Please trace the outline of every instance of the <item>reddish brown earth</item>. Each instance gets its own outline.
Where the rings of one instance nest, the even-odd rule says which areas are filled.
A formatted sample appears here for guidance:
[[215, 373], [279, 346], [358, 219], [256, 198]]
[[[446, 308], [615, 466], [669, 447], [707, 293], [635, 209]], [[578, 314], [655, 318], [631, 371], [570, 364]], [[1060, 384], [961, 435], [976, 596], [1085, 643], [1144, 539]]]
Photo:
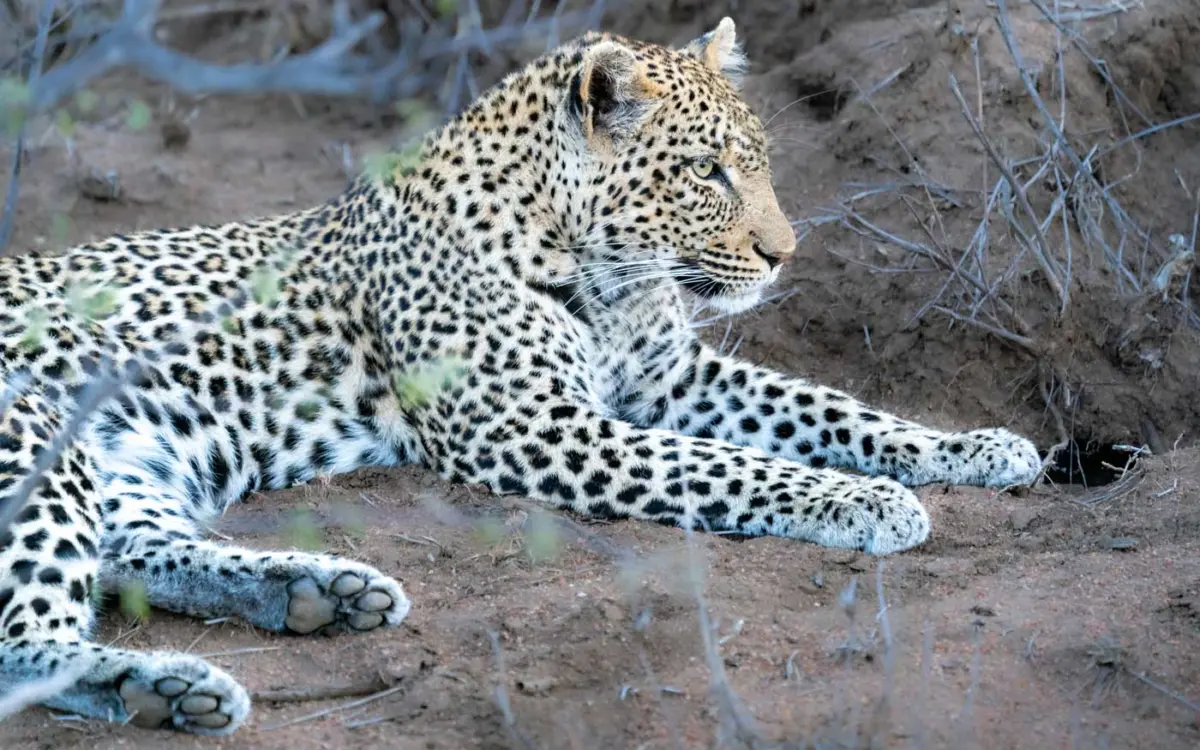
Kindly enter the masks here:
[[[824, 221], [841, 195], [918, 174], [951, 189], [928, 233], [961, 248], [979, 220], [984, 154], [947, 87], [952, 71], [972, 107], [983, 102], [985, 129], [1007, 155], [1030, 155], [1044, 134], [990, 13], [983, 3], [851, 0], [700, 2], [657, 0], [609, 17], [610, 28], [663, 42], [682, 41], [732, 13], [756, 63], [747, 93], [772, 120], [776, 181], [786, 211], [815, 222], [782, 288], [796, 293], [734, 324], [727, 337], [747, 357], [842, 388], [913, 418], [944, 427], [1011, 425], [1049, 446], [1061, 438], [1054, 411], [1074, 437], [1150, 445], [1157, 451], [1114, 485], [1041, 487], [1020, 496], [960, 488], [923, 488], [934, 522], [933, 538], [920, 549], [888, 559], [882, 571], [887, 618], [879, 616], [874, 560], [776, 539], [687, 538], [680, 531], [632, 523], [586, 524], [470, 488], [448, 486], [416, 468], [361, 472], [316, 485], [252, 498], [226, 518], [220, 532], [264, 549], [308, 541], [377, 566], [401, 579], [416, 604], [405, 628], [372, 636], [304, 639], [271, 636], [235, 622], [208, 624], [156, 611], [141, 625], [109, 613], [98, 638], [128, 647], [205, 653], [256, 693], [377, 682], [395, 691], [354, 708], [338, 708], [362, 697], [288, 704], [258, 699], [250, 723], [233, 738], [206, 740], [77, 721], [34, 708], [0, 725], [0, 748], [206, 747], [259, 748], [425, 747], [652, 748], [714, 746], [732, 695], [757, 735], [786, 747], [1193, 748], [1200, 742], [1200, 555], [1200, 342], [1178, 303], [1118, 289], [1102, 264], [1080, 252], [1068, 313], [1057, 322], [1037, 274], [1021, 274], [1003, 293], [1029, 324], [1036, 348], [1015, 346], [932, 312], [909, 323], [946, 277], [897, 250]], [[357, 158], [387, 145], [397, 124], [375, 107], [314, 99], [212, 99], [180, 106], [192, 134], [184, 148], [164, 149], [159, 125], [131, 131], [118, 105], [136, 95], [161, 110], [162, 90], [122, 78], [103, 85], [111, 104], [77, 126], [74, 166], [57, 136], [36, 137], [25, 169], [16, 248], [56, 247], [108, 233], [285, 211], [319, 202], [344, 185], [343, 145]], [[1200, 11], [1184, 0], [1147, 0], [1144, 7], [1078, 25], [1132, 104], [1157, 123], [1200, 111]], [[1113, 189], [1122, 206], [1156, 236], [1190, 232], [1200, 177], [1200, 127], [1195, 122], [1140, 139], [1105, 158], [1106, 173], [1134, 176]], [[1126, 133], [1109, 87], [1077, 53], [1064, 56], [1071, 132], [1083, 143], [1112, 144]], [[921, 190], [895, 190], [853, 205], [863, 216], [903, 237], [923, 242], [931, 205]], [[216, 56], [257, 48], [266, 24], [244, 19], [182, 28], [177, 39], [218, 39], [195, 49]], [[1055, 31], [1024, 3], [1009, 2], [1027, 64], [1055, 67]], [[713, 693], [693, 581], [702, 573], [704, 610], [713, 626], [725, 683]], [[123, 198], [100, 202], [80, 191], [80, 170], [116, 171]], [[1040, 385], [1048, 372], [1073, 395], [1048, 410]], [[1043, 216], [1054, 195], [1031, 187], [1030, 198]], [[299, 511], [316, 523], [317, 539], [304, 539]], [[996, 225], [998, 263], [1012, 255]], [[1130, 262], [1149, 279], [1162, 262]], [[1200, 296], [1200, 273], [1181, 280]]]

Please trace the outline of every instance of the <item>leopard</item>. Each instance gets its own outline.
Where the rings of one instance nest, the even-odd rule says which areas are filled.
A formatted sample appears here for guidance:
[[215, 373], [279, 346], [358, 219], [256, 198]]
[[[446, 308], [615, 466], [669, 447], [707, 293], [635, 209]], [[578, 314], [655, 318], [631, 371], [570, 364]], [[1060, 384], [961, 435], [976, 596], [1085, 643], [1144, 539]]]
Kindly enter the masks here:
[[[685, 44], [668, 46], [595, 30], [564, 43], [503, 78], [403, 155], [359, 175], [325, 203], [274, 217], [116, 235], [57, 254], [26, 253], [0, 259], [0, 508], [13, 518], [0, 533], [0, 688], [7, 692], [66, 673], [68, 685], [43, 704], [85, 717], [203, 735], [233, 733], [251, 714], [248, 693], [234, 677], [194, 654], [121, 649], [91, 640], [104, 594], [136, 588], [151, 607], [206, 618], [241, 618], [256, 627], [284, 635], [366, 633], [399, 627], [412, 607], [401, 581], [368, 565], [321, 552], [244, 548], [210, 533], [213, 520], [251, 493], [292, 487], [365, 467], [420, 465], [451, 483], [480, 485], [588, 519], [649, 521], [691, 532], [775, 536], [882, 557], [912, 549], [928, 540], [931, 518], [912, 488], [933, 484], [1004, 488], [1035, 483], [1042, 465], [1034, 442], [1003, 427], [947, 432], [868, 406], [849, 394], [728, 355], [701, 339], [696, 309], [734, 316], [760, 306], [797, 250], [797, 232], [776, 199], [765, 127], [743, 95], [748, 61], [732, 20]], [[100, 284], [105, 305], [79, 306], [90, 283]], [[111, 383], [110, 396], [90, 403], [91, 383]]]

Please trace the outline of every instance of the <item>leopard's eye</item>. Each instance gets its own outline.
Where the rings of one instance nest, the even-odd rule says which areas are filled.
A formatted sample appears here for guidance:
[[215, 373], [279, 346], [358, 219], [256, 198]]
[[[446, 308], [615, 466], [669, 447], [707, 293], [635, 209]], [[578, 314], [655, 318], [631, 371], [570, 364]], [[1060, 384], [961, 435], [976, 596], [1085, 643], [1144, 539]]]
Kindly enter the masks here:
[[691, 167], [695, 175], [701, 179], [710, 179], [717, 175], [718, 171], [716, 163], [710, 159], [699, 159], [691, 163]]

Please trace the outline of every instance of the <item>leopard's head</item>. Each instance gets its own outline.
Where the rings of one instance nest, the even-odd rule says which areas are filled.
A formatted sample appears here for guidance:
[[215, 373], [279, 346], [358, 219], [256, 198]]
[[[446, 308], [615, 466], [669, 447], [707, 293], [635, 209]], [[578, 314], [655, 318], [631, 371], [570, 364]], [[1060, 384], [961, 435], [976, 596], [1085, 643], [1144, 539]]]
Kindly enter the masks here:
[[731, 20], [725, 17], [715, 29], [678, 50], [600, 33], [585, 38], [558, 118], [560, 130], [573, 132], [578, 153], [575, 209], [582, 219], [583, 269], [616, 269], [607, 282], [612, 289], [639, 279], [674, 283], [719, 309], [735, 313], [756, 305], [796, 247], [795, 232], [781, 209], [772, 186], [765, 127], [740, 94], [740, 78], [746, 66]]

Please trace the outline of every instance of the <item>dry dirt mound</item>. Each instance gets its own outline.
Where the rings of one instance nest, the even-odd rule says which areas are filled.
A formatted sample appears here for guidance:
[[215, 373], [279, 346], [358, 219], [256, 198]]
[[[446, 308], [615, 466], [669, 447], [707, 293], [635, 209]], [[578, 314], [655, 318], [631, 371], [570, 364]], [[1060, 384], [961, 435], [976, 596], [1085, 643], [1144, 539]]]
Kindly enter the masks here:
[[[812, 232], [805, 259], [792, 273], [797, 293], [752, 323], [735, 324], [733, 336], [745, 335], [744, 348], [788, 369], [805, 371], [922, 417], [954, 424], [1000, 420], [1036, 435], [1047, 445], [1063, 438], [1145, 444], [1162, 452], [1200, 423], [1200, 323], [1195, 302], [1200, 286], [1191, 247], [1200, 193], [1200, 125], [1194, 85], [1200, 73], [1200, 23], [1193, 3], [1161, 0], [1136, 11], [1056, 26], [1029, 3], [1014, 3], [1004, 26], [990, 3], [930, 3], [897, 13], [885, 4], [850, 4], [842, 19], [825, 3], [790, 4], [790, 26], [806, 30], [787, 52], [773, 44], [749, 90], [773, 119], [776, 172], [791, 206]], [[1064, 282], [1064, 305], [1031, 250], [1040, 236]], [[998, 155], [1028, 200], [1028, 209], [1010, 188], [994, 157]], [[1192, 121], [1146, 135], [1155, 125], [1191, 115]], [[789, 19], [776, 15], [767, 34], [783, 35]], [[1030, 96], [1015, 60], [1019, 59], [1040, 100]]]

